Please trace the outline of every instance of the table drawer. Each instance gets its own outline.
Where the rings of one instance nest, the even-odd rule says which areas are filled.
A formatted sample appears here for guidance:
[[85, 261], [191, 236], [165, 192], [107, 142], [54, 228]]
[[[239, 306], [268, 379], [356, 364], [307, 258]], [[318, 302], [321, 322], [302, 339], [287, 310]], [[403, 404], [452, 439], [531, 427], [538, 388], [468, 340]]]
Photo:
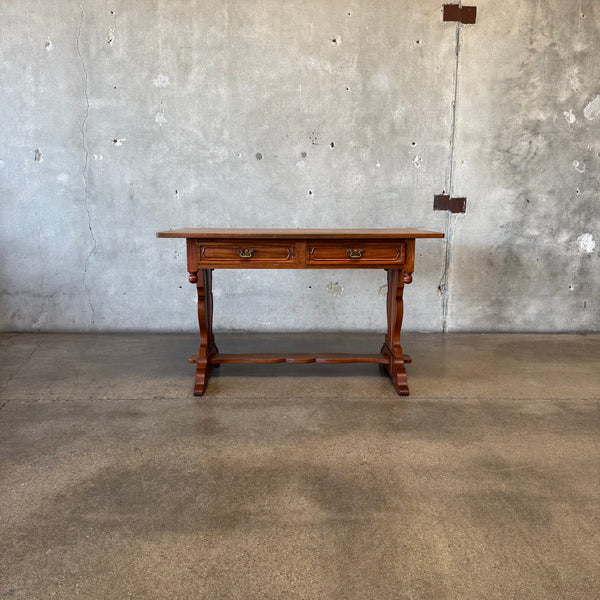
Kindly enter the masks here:
[[405, 243], [384, 243], [373, 243], [357, 241], [350, 241], [341, 243], [328, 243], [308, 244], [307, 251], [307, 265], [355, 266], [391, 266], [405, 264]]
[[295, 251], [295, 244], [290, 244], [262, 242], [257, 243], [250, 240], [245, 240], [233, 242], [198, 242], [198, 262], [200, 266], [214, 265], [222, 267], [231, 266], [241, 267], [242, 266], [257, 267], [285, 265], [290, 265], [294, 263]]

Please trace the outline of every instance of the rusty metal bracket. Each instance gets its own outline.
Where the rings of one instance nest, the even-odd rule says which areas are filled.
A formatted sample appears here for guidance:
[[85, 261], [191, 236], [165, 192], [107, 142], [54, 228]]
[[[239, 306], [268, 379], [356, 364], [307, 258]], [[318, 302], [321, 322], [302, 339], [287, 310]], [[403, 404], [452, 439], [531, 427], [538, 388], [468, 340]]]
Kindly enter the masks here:
[[463, 6], [456, 4], [445, 4], [443, 7], [443, 22], [459, 22], [463, 24], [476, 24], [477, 6]]
[[453, 213], [466, 213], [466, 197], [458, 198], [452, 198], [448, 195], [443, 194], [434, 196], [434, 201], [433, 210], [447, 210]]

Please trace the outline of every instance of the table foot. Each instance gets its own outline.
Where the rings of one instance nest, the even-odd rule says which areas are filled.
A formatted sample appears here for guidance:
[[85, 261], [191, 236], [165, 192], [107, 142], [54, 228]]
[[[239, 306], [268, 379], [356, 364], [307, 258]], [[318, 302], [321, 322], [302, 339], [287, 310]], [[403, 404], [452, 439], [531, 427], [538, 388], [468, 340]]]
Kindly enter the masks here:
[[381, 353], [388, 361], [383, 365], [388, 373], [395, 389], [400, 396], [409, 396], [409, 391], [405, 364], [412, 362], [412, 358], [407, 354], [396, 357], [393, 355], [387, 344], [384, 344], [381, 350]]
[[408, 396], [409, 392], [406, 369], [405, 368], [404, 361], [393, 361], [390, 365], [386, 365], [386, 367], [390, 376], [394, 387], [400, 396]]
[[194, 392], [194, 396], [202, 396], [205, 391], [207, 386], [210, 373], [210, 365], [205, 363], [206, 364], [197, 363], [195, 378]]

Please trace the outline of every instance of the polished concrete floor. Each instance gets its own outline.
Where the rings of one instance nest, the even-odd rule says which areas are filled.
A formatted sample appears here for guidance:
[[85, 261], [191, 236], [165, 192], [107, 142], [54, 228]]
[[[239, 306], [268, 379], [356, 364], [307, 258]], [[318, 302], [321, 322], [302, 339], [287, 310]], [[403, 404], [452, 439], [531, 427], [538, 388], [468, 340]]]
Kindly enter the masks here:
[[[120, 335], [4, 334], [0, 340], [0, 598], [36, 600], [50, 598], [395, 600], [400, 599], [600, 599], [600, 335], [457, 335], [405, 334], [404, 345], [415, 361], [408, 368], [411, 397], [399, 398], [377, 365], [224, 365], [214, 373], [204, 398], [191, 396], [194, 367], [185, 361], [196, 349], [195, 335]], [[219, 336], [220, 351], [335, 350], [378, 351], [381, 335], [225, 336]]]

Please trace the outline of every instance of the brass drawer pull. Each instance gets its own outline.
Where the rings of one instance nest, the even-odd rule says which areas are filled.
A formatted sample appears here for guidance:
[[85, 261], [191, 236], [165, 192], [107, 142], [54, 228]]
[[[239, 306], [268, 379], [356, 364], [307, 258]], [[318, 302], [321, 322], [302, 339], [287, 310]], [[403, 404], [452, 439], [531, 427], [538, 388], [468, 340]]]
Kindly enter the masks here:
[[364, 252], [364, 249], [355, 249], [353, 250], [349, 249], [348, 248], [347, 253], [350, 258], [355, 259], [361, 258]]
[[238, 249], [238, 253], [241, 258], [252, 258], [253, 254], [257, 251], [254, 249]]

